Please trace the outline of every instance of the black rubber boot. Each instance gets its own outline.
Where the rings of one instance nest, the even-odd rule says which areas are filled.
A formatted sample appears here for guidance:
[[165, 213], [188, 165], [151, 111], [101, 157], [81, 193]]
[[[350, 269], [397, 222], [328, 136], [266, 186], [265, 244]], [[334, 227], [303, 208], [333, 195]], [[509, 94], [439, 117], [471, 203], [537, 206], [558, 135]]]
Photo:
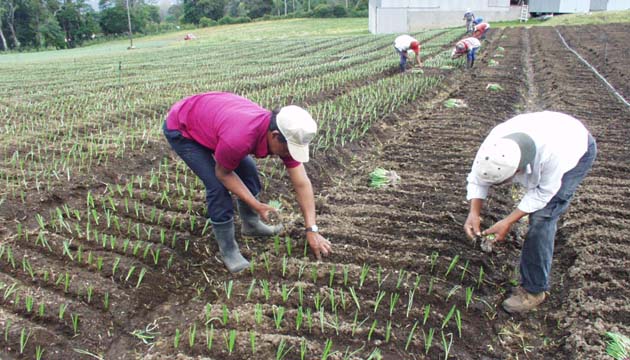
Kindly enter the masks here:
[[262, 222], [258, 214], [246, 203], [239, 199], [237, 199], [237, 205], [242, 224], [241, 233], [243, 236], [254, 237], [267, 237], [277, 235], [282, 231], [283, 227], [281, 224], [277, 225], [268, 225]]
[[249, 267], [249, 262], [243, 257], [235, 240], [234, 224], [234, 220], [232, 219], [222, 223], [216, 223], [212, 222], [213, 231], [224, 263], [225, 265], [231, 273], [237, 273]]

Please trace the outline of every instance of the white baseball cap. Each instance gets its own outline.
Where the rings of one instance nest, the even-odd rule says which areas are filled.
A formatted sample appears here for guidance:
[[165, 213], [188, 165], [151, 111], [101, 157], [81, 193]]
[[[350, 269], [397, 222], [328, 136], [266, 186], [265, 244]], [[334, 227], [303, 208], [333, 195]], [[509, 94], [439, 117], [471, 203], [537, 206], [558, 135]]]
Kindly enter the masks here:
[[503, 182], [515, 174], [519, 166], [521, 156], [521, 152], [517, 143], [513, 140], [505, 138], [500, 138], [488, 142], [484, 142], [478, 151], [472, 167], [472, 172], [476, 175], [478, 179], [491, 184], [495, 184]]
[[476, 176], [483, 181], [494, 184], [502, 182], [508, 179], [515, 174], [517, 170], [531, 171], [532, 166], [536, 153], [536, 147], [535, 143], [531, 137], [525, 133], [517, 132], [498, 139], [494, 139], [490, 141], [484, 141], [477, 154], [472, 169]]
[[304, 109], [298, 106], [290, 105], [281, 108], [276, 117], [276, 122], [279, 130], [286, 139], [290, 155], [295, 160], [304, 163], [309, 161], [309, 144], [317, 132], [317, 125], [309, 113]]

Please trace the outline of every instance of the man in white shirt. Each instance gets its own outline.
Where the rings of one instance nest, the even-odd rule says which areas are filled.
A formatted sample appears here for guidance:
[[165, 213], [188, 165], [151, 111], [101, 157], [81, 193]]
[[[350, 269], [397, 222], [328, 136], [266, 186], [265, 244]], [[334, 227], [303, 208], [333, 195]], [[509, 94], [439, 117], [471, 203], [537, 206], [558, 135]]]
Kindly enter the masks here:
[[422, 65], [420, 57], [420, 45], [418, 41], [414, 38], [408, 35], [400, 35], [395, 39], [394, 43], [394, 47], [399, 55], [400, 57], [400, 70], [404, 73], [408, 56], [408, 51], [412, 49], [415, 53], [416, 62], [420, 68]]
[[[529, 311], [543, 302], [549, 287], [549, 280], [558, 218], [567, 210], [572, 197], [578, 186], [589, 171], [596, 156], [597, 148], [595, 140], [580, 121], [566, 114], [546, 111], [516, 116], [495, 127], [481, 145], [467, 179], [467, 198], [470, 202], [470, 211], [464, 226], [466, 234], [470, 238], [495, 234], [495, 241], [503, 241], [514, 223], [529, 214], [528, 231], [523, 245], [520, 262], [521, 284], [502, 305], [509, 313]], [[489, 188], [492, 184], [502, 184], [510, 180], [521, 183], [527, 191], [513, 212], [484, 231], [480, 227], [480, 213]]]

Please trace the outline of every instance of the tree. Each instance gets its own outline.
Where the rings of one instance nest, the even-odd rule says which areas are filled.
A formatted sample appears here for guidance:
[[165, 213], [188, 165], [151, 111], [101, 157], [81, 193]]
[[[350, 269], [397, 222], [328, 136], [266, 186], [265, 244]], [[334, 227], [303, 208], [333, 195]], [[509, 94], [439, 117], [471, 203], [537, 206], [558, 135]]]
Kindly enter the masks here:
[[224, 16], [225, 0], [184, 0], [183, 5], [183, 22], [198, 24], [201, 17], [211, 18], [209, 19], [217, 20]]
[[2, 8], [4, 9], [6, 22], [10, 32], [13, 43], [14, 48], [20, 48], [21, 44], [17, 36], [15, 28], [15, 13], [18, 7], [17, 3], [13, 0], [0, 0], [0, 4], [2, 4]]
[[6, 10], [3, 5], [5, 4], [1, 3], [0, 4], [0, 38], [2, 42], [2, 50], [7, 51], [8, 49], [7, 41], [2, 29], [3, 27], [3, 18], [6, 12]]

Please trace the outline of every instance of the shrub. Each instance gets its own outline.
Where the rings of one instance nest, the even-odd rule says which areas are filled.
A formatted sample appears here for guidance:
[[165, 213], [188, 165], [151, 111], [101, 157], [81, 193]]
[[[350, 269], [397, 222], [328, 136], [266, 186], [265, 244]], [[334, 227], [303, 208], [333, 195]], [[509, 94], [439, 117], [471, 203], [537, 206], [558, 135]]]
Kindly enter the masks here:
[[199, 22], [199, 24], [202, 28], [215, 26], [219, 23], [217, 21], [206, 17], [202, 17]]
[[247, 17], [248, 16], [238, 17], [225, 16], [218, 20], [218, 24], [221, 25], [235, 24], [242, 23], [246, 23], [251, 22], [251, 18]]
[[329, 5], [325, 4], [319, 4], [313, 9], [312, 14], [313, 17], [324, 18], [332, 17], [333, 16], [332, 9]]

